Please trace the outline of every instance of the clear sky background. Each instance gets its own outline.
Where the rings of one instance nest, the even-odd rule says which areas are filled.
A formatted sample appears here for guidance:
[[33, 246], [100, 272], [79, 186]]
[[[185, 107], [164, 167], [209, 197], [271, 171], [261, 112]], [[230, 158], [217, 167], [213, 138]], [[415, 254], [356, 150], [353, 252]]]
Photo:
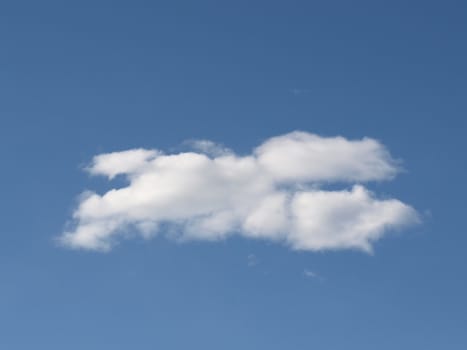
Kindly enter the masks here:
[[[466, 195], [467, 7], [463, 1], [4, 1], [0, 5], [0, 151], [2, 188], [0, 246], [0, 349], [37, 349], [289, 349], [467, 349]], [[376, 243], [373, 256], [359, 251], [297, 252], [281, 245], [235, 237], [218, 243], [201, 242], [181, 244], [159, 237], [147, 242], [140, 239], [127, 240], [108, 253], [78, 251], [56, 246], [54, 239], [62, 232], [83, 189], [106, 191], [110, 185], [102, 178], [91, 178], [82, 169], [96, 154], [138, 147], [172, 149], [187, 139], [207, 139], [220, 142], [242, 154], [247, 153], [266, 138], [299, 129], [327, 136], [341, 135], [351, 139], [367, 136], [381, 140], [396, 158], [402, 158], [405, 170], [395, 181], [369, 184], [370, 190], [402, 200], [417, 209], [423, 219], [420, 225], [389, 235]]]

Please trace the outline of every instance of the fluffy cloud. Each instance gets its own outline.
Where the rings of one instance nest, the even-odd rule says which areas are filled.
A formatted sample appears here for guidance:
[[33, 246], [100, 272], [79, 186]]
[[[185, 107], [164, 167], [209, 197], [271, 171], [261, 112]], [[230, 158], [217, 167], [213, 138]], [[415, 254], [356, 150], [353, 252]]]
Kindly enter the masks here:
[[[371, 252], [372, 244], [389, 230], [417, 222], [417, 212], [397, 199], [379, 199], [362, 185], [363, 182], [389, 180], [397, 174], [399, 168], [383, 145], [374, 139], [350, 140], [340, 137], [324, 137], [304, 132], [294, 132], [267, 140], [248, 155], [242, 156], [206, 140], [192, 142], [195, 151], [175, 154], [166, 154], [158, 150], [137, 149], [97, 155], [87, 169], [90, 174], [106, 176], [110, 179], [122, 175], [128, 184], [101, 194], [90, 192], [82, 194], [68, 231], [64, 232], [59, 239], [65, 246], [104, 251], [111, 249], [121, 238], [138, 235], [148, 238], [160, 232], [178, 240], [218, 240], [234, 235], [279, 242], [300, 250], [358, 249]], [[329, 184], [344, 186], [342, 190], [325, 190]]]

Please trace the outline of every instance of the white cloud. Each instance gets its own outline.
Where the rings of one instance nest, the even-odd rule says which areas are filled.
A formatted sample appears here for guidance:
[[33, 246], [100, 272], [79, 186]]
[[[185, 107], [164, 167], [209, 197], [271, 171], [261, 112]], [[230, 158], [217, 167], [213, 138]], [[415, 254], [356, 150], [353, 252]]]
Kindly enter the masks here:
[[196, 150], [204, 154], [215, 157], [230, 154], [233, 152], [231, 150], [221, 145], [216, 143], [209, 140], [190, 140], [185, 142], [188, 146], [189, 146], [194, 150]]
[[307, 278], [315, 278], [320, 276], [315, 272], [309, 269], [305, 269], [303, 272], [303, 275]]
[[[233, 235], [276, 241], [301, 250], [357, 249], [370, 251], [374, 241], [380, 238], [389, 230], [417, 222], [418, 216], [414, 209], [396, 199], [377, 199], [375, 195], [362, 186], [362, 182], [392, 179], [400, 169], [383, 145], [374, 139], [350, 140], [340, 137], [323, 137], [303, 132], [294, 132], [267, 140], [247, 156], [239, 156], [231, 151], [205, 140], [194, 144], [197, 151], [174, 154], [165, 154], [158, 150], [137, 149], [97, 155], [87, 169], [90, 174], [106, 176], [110, 179], [118, 175], [124, 176], [128, 183], [125, 187], [112, 189], [104, 194], [90, 192], [83, 194], [75, 211], [70, 227], [59, 239], [67, 247], [109, 251], [120, 239], [136, 234], [147, 238], [160, 233], [179, 240], [218, 240]], [[342, 190], [325, 190], [324, 186], [330, 183], [345, 184]]]
[[365, 181], [391, 179], [398, 171], [397, 163], [392, 159], [387, 151], [380, 143], [375, 140], [367, 138], [357, 141], [350, 141], [342, 137], [323, 138], [317, 135], [301, 132], [296, 132], [269, 139], [255, 150], [258, 161], [277, 181], [322, 181], [326, 182], [337, 181]]

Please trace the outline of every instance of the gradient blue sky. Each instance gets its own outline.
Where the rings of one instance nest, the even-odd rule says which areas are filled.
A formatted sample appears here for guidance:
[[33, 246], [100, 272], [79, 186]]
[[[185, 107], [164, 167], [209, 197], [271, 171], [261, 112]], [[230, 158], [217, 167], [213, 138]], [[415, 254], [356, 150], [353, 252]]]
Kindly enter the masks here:
[[[66, 1], [3, 1], [0, 5], [0, 144], [2, 185], [0, 247], [0, 348], [9, 350], [30, 349], [251, 349], [467, 349], [466, 194], [467, 7], [463, 1]], [[350, 138], [373, 137], [382, 141], [396, 158], [403, 158], [405, 170], [395, 181], [369, 184], [369, 188], [412, 204], [423, 216], [423, 224], [388, 236], [376, 243], [374, 255], [351, 251], [313, 253], [292, 251], [284, 246], [237, 238], [218, 243], [178, 244], [160, 237], [150, 241], [128, 240], [107, 254], [58, 248], [53, 241], [62, 231], [83, 188], [106, 190], [110, 184], [99, 178], [90, 178], [81, 169], [95, 154], [137, 147], [172, 149], [187, 139], [200, 138], [221, 142], [240, 153], [247, 153], [263, 139], [298, 129], [329, 136], [340, 135]], [[319, 277], [305, 276], [304, 270], [315, 272]]]

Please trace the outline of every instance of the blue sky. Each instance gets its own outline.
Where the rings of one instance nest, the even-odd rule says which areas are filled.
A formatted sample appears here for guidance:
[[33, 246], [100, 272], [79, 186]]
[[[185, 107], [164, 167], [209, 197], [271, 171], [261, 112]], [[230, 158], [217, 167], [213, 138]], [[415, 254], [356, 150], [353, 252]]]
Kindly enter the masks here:
[[[72, 4], [58, 1], [3, 1], [0, 6], [0, 133], [2, 169], [2, 228], [0, 236], [0, 347], [7, 349], [180, 349], [191, 348], [254, 349], [395, 349], [465, 349], [467, 345], [467, 282], [465, 245], [466, 111], [466, 5], [460, 1], [341, 1], [323, 2], [291, 1], [207, 2], [83, 1]], [[167, 238], [163, 231], [151, 239], [122, 239], [108, 252], [68, 248], [56, 243], [80, 203], [79, 195], [86, 189], [102, 194], [124, 184], [124, 180], [92, 176], [83, 170], [96, 155], [138, 148], [165, 150], [168, 154], [180, 152], [186, 140], [210, 140], [232, 149], [237, 155], [247, 155], [268, 139], [296, 130], [331, 138], [339, 134], [349, 140], [376, 139], [404, 168], [392, 181], [370, 181], [364, 185], [381, 200], [395, 198], [416, 209], [422, 223], [388, 233], [374, 242], [372, 255], [357, 249], [297, 250], [275, 241], [250, 239], [237, 235], [215, 242], [198, 240], [182, 243]]]

